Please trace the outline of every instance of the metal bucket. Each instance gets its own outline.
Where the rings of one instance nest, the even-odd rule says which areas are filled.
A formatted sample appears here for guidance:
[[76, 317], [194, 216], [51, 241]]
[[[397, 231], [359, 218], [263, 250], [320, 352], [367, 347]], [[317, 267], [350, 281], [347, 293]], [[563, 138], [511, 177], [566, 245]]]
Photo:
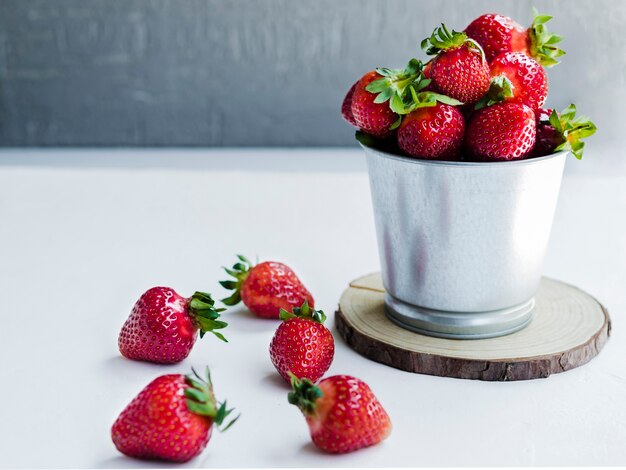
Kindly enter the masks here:
[[502, 162], [454, 162], [422, 160], [387, 153], [362, 145], [366, 153], [372, 196], [387, 314], [393, 321], [406, 328], [432, 336], [464, 339], [485, 338], [505, 335], [521, 329], [532, 320], [534, 297], [540, 283], [545, 252], [549, 238], [567, 151], [532, 159]]

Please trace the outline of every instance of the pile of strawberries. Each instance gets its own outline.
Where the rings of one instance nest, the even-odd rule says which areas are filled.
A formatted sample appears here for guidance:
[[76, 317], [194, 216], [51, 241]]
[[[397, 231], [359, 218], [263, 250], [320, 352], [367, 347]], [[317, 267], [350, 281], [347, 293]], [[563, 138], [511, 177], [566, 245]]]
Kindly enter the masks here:
[[[306, 418], [313, 443], [320, 449], [330, 453], [346, 453], [379, 443], [391, 433], [390, 418], [367, 384], [357, 378], [345, 375], [333, 376], [320, 380], [330, 367], [334, 356], [334, 337], [323, 324], [327, 316], [320, 310], [315, 310], [313, 297], [291, 268], [282, 263], [270, 261], [255, 265], [239, 254], [238, 261], [226, 272], [233, 278], [219, 283], [234, 293], [221, 301], [224, 305], [231, 306], [242, 301], [253, 313], [262, 318], [283, 320], [277, 329], [269, 347], [270, 359], [278, 372], [291, 386], [288, 402], [298, 407]], [[119, 451], [134, 458], [185, 462], [198, 455], [208, 445], [214, 425], [223, 432], [239, 418], [228, 419], [233, 410], [216, 400], [208, 367], [203, 377], [194, 370], [192, 375], [170, 374], [157, 377], [142, 390], [119, 415], [111, 430], [112, 440]], [[154, 287], [143, 294], [135, 304], [119, 335], [118, 344], [121, 354], [129, 359], [164, 364], [178, 363], [189, 355], [198, 337], [210, 332], [221, 340], [227, 341], [221, 332], [227, 325], [220, 317], [225, 308], [217, 308], [210, 294], [198, 291], [187, 299], [168, 287]]]
[[593, 134], [597, 128], [588, 118], [576, 117], [576, 106], [570, 105], [561, 113], [543, 108], [548, 92], [548, 82], [544, 68], [553, 66], [564, 52], [556, 46], [563, 38], [549, 32], [546, 24], [552, 17], [534, 12], [534, 20], [529, 28], [524, 28], [510, 18], [495, 14], [486, 14], [475, 19], [463, 32], [451, 31], [443, 24], [421, 43], [422, 50], [432, 58], [426, 63], [412, 58], [404, 69], [379, 68], [364, 75], [350, 89], [344, 99], [341, 111], [346, 121], [360, 129], [356, 137], [365, 145], [422, 159], [443, 160], [500, 161], [546, 156], [559, 150], [569, 150], [580, 160], [584, 145], [581, 139]]

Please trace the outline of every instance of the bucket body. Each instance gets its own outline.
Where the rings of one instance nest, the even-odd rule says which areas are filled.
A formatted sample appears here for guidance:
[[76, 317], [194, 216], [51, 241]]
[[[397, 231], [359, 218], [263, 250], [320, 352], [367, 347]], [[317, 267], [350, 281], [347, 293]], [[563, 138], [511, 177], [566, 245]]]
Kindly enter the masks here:
[[424, 160], [389, 154], [363, 145], [366, 154], [374, 212], [383, 283], [387, 293], [386, 301], [388, 313], [393, 320], [408, 328], [431, 335], [458, 338], [479, 338], [504, 335], [520, 329], [530, 321], [534, 304], [533, 297], [540, 283], [545, 252], [549, 238], [567, 151], [532, 159], [501, 162], [448, 162]]

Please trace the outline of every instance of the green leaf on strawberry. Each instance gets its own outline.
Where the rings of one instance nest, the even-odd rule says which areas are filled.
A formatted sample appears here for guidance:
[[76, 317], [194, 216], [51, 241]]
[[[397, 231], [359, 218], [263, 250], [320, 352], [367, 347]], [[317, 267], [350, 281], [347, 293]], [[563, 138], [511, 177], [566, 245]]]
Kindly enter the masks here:
[[296, 307], [292, 309], [292, 312], [289, 312], [283, 309], [280, 310], [280, 320], [286, 321], [295, 318], [304, 318], [312, 320], [318, 323], [323, 324], [327, 318], [327, 317], [322, 310], [316, 310], [310, 307], [307, 300], [305, 300], [301, 307]]
[[533, 14], [534, 18], [531, 26], [528, 31], [530, 40], [530, 53], [532, 57], [545, 67], [552, 67], [560, 62], [556, 59], [562, 56], [566, 53], [555, 45], [562, 41], [563, 37], [557, 34], [549, 32], [546, 25], [547, 22], [552, 19], [552, 16], [539, 14], [537, 10], [533, 7]]
[[233, 265], [232, 269], [224, 268], [225, 272], [234, 278], [234, 280], [229, 280], [219, 281], [220, 285], [228, 290], [234, 290], [233, 295], [221, 300], [225, 305], [232, 306], [238, 304], [241, 300], [241, 287], [247, 278], [250, 271], [255, 265], [243, 255], [236, 255], [239, 261]]
[[411, 100], [407, 102], [405, 106], [408, 113], [420, 108], [429, 107], [434, 107], [439, 102], [450, 105], [455, 106], [463, 105], [464, 104], [460, 101], [445, 95], [428, 91], [418, 93], [413, 89], [411, 89]]
[[564, 150], [569, 150], [578, 160], [582, 159], [585, 144], [582, 140], [594, 134], [597, 129], [596, 125], [588, 118], [583, 116], [576, 116], [576, 108], [574, 104], [571, 104], [562, 111], [560, 115], [555, 111], [552, 112], [549, 119], [550, 123], [563, 138], [563, 143], [556, 147], [555, 151]]
[[201, 339], [205, 333], [209, 332], [213, 334], [222, 341], [227, 342], [226, 338], [219, 332], [215, 331], [227, 327], [228, 323], [218, 320], [220, 313], [226, 310], [225, 308], [215, 308], [215, 303], [210, 294], [203, 292], [195, 292], [192, 296], [188, 304], [189, 314], [198, 327], [200, 332]]
[[[399, 115], [403, 115], [408, 113], [406, 106], [410, 102], [411, 90], [420, 90], [426, 87], [430, 84], [430, 80], [423, 75], [423, 63], [413, 57], [403, 69], [376, 68], [376, 71], [381, 78], [373, 81], [367, 85], [366, 90], [377, 95], [373, 102], [378, 103], [383, 103], [388, 101], [391, 110]], [[392, 128], [398, 127], [401, 122], [396, 122]]]
[[292, 390], [288, 395], [288, 402], [296, 406], [306, 415], [311, 415], [315, 413], [316, 401], [323, 396], [323, 392], [310, 380], [306, 378], [300, 379], [293, 374], [290, 374]]
[[474, 108], [476, 110], [502, 102], [507, 98], [513, 97], [513, 87], [511, 82], [507, 77], [503, 76], [496, 76], [491, 80], [490, 87], [486, 95], [480, 100], [476, 104]]
[[233, 409], [228, 409], [225, 401], [218, 406], [214, 393], [209, 368], [207, 367], [205, 371], [205, 377], [202, 377], [192, 368], [193, 375], [189, 375], [185, 377], [189, 387], [185, 388], [184, 393], [186, 404], [188, 408], [192, 413], [204, 416], [210, 417], [217, 426], [220, 431], [224, 431], [230, 427], [240, 417], [238, 416], [232, 420], [223, 428], [222, 425], [227, 417], [232, 413]]
[[444, 51], [458, 48], [466, 44], [471, 49], [479, 53], [485, 61], [485, 55], [481, 46], [474, 40], [468, 37], [466, 33], [464, 32], [451, 31], [442, 23], [440, 27], [435, 28], [431, 36], [424, 39], [420, 44], [423, 51], [428, 55], [436, 55]]

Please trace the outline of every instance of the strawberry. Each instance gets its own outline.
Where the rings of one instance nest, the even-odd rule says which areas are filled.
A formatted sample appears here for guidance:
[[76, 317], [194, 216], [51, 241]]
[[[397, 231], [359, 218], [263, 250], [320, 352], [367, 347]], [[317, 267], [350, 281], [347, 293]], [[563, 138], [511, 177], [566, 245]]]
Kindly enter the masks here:
[[[545, 102], [548, 92], [547, 76], [542, 66], [535, 60], [522, 53], [516, 52], [500, 54], [491, 63], [491, 70], [492, 82], [489, 92], [478, 106], [485, 104], [490, 104], [499, 99], [512, 102], [522, 103], [534, 109], [540, 108]], [[498, 97], [494, 101], [494, 89]]]
[[224, 288], [235, 291], [232, 295], [221, 301], [227, 305], [234, 305], [242, 301], [256, 315], [265, 318], [279, 318], [281, 309], [291, 312], [293, 308], [301, 305], [306, 300], [311, 307], [314, 307], [314, 300], [312, 296], [296, 275], [292, 269], [283, 263], [270, 261], [254, 265], [245, 257], [238, 255], [239, 261], [230, 269], [224, 269], [228, 274], [235, 278], [234, 280], [219, 281]]
[[307, 378], [314, 382], [321, 378], [331, 365], [334, 354], [334, 340], [332, 334], [323, 324], [327, 316], [321, 311], [317, 311], [309, 307], [306, 300], [301, 307], [294, 308], [292, 313], [282, 309], [279, 316], [283, 321], [276, 331], [270, 345], [270, 358], [279, 373], [286, 381], [290, 383], [290, 373], [299, 378]]
[[375, 102], [376, 96], [375, 94], [367, 90], [368, 85], [381, 78], [375, 70], [367, 73], [358, 81], [352, 96], [351, 109], [354, 120], [359, 128], [364, 132], [377, 137], [386, 137], [390, 135], [394, 124], [398, 119], [398, 115], [392, 111], [386, 103]]
[[486, 14], [477, 18], [465, 29], [465, 33], [481, 45], [489, 62], [498, 55], [505, 52], [522, 52], [529, 54], [529, 39], [528, 31], [512, 19], [503, 15], [495, 14]]
[[401, 115], [407, 113], [406, 106], [412, 99], [412, 94], [427, 86], [430, 81], [425, 79], [422, 72], [423, 64], [416, 59], [411, 59], [404, 69], [379, 68], [364, 75], [357, 83], [351, 101], [351, 109], [354, 119], [361, 131], [370, 135], [381, 138], [388, 137], [401, 124]]
[[406, 115], [398, 131], [398, 143], [401, 149], [411, 156], [428, 159], [457, 159], [463, 140], [465, 128], [464, 116], [456, 107], [437, 102], [435, 106], [418, 108]]
[[442, 94], [465, 103], [475, 103], [488, 91], [490, 82], [489, 67], [479, 44], [472, 39], [468, 38], [466, 34], [454, 31], [450, 32], [443, 23], [440, 27], [435, 29], [431, 36], [423, 40], [421, 44], [422, 49], [429, 55], [436, 55], [431, 64], [429, 72], [435, 89]]
[[355, 82], [346, 94], [342, 103], [341, 110], [342, 117], [350, 124], [353, 126], [358, 127], [351, 110], [352, 100], [353, 95], [358, 82]]
[[546, 23], [553, 17], [546, 15], [541, 15], [533, 8], [534, 18], [531, 26], [526, 29], [510, 18], [499, 14], [486, 14], [477, 18], [465, 29], [465, 33], [481, 45], [489, 62], [502, 53], [513, 52], [523, 53], [535, 59], [542, 65], [548, 67], [558, 64], [557, 58], [566, 53], [555, 45], [562, 40], [561, 36], [551, 33], [547, 30]]
[[423, 68], [423, 74], [425, 78], [430, 79], [431, 79], [431, 75], [432, 61], [430, 61], [426, 63]]
[[556, 151], [567, 150], [571, 152], [576, 158], [581, 159], [583, 155], [584, 144], [581, 140], [594, 134], [596, 130], [595, 124], [585, 117], [576, 117], [576, 109], [575, 105], [571, 104], [559, 114], [555, 110], [546, 109], [540, 109], [535, 112], [536, 116], [537, 136], [535, 145], [532, 152], [533, 157], [548, 155]]
[[209, 442], [214, 424], [222, 431], [231, 426], [237, 417], [221, 429], [225, 419], [233, 410], [226, 407], [226, 402], [218, 404], [215, 398], [209, 372], [207, 367], [205, 380], [194, 371], [195, 376], [184, 376], [179, 374], [163, 375], [150, 382], [130, 403], [117, 418], [111, 429], [111, 436], [114, 444], [119, 451], [128, 456], [141, 459], [156, 459], [177, 462], [186, 462], [199, 454]]
[[169, 287], [154, 287], [145, 292], [135, 304], [119, 335], [118, 344], [121, 354], [127, 358], [165, 364], [180, 362], [188, 356], [196, 340], [198, 330], [201, 338], [209, 331], [220, 339], [226, 341], [223, 335], [216, 330], [225, 328], [228, 324], [218, 319], [223, 308], [214, 308], [214, 301], [208, 293], [196, 292], [189, 298], [182, 297]]
[[537, 132], [535, 145], [530, 156], [535, 157], [544, 156], [553, 153], [557, 146], [564, 142], [563, 136], [559, 134], [555, 127], [550, 123], [549, 119], [554, 110], [541, 108], [535, 111]]
[[510, 160], [524, 158], [529, 154], [535, 144], [536, 134], [535, 116], [533, 110], [527, 106], [519, 103], [501, 103], [481, 109], [474, 114], [468, 125], [465, 139], [465, 143], [470, 153], [477, 159], [492, 160]]
[[292, 390], [288, 396], [288, 402], [299, 407], [306, 419], [314, 445], [324, 451], [331, 453], [345, 453], [376, 444], [388, 437], [392, 429], [390, 418], [367, 384], [357, 378], [344, 375], [339, 375], [323, 379], [316, 386], [308, 379], [291, 378]]

